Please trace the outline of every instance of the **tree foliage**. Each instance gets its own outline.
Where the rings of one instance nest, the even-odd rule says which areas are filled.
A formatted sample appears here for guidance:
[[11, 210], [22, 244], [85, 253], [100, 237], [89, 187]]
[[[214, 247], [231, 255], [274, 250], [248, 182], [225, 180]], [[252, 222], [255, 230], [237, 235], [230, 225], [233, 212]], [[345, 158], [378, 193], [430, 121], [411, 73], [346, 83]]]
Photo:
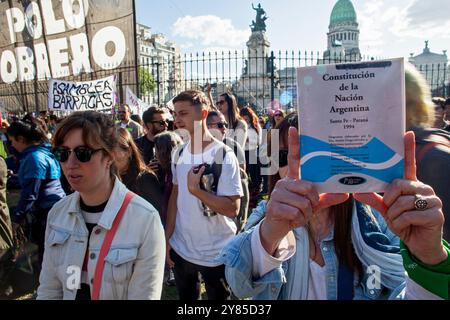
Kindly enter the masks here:
[[143, 67], [139, 67], [139, 80], [140, 94], [142, 95], [146, 95], [155, 91], [156, 87], [156, 82], [151, 74], [147, 69]]

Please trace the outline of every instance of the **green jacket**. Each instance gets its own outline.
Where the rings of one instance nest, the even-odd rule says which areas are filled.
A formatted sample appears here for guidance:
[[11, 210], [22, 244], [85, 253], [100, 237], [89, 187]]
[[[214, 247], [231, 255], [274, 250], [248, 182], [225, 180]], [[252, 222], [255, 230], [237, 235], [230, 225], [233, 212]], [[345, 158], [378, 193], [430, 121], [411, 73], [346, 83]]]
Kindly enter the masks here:
[[0, 140], [0, 157], [4, 159], [6, 159], [8, 156], [8, 154], [3, 141]]
[[443, 239], [443, 244], [448, 253], [448, 257], [447, 260], [436, 266], [429, 266], [422, 263], [412, 256], [408, 249], [402, 241], [401, 243], [401, 252], [405, 269], [411, 279], [430, 292], [444, 299], [449, 300], [450, 296], [450, 245]]

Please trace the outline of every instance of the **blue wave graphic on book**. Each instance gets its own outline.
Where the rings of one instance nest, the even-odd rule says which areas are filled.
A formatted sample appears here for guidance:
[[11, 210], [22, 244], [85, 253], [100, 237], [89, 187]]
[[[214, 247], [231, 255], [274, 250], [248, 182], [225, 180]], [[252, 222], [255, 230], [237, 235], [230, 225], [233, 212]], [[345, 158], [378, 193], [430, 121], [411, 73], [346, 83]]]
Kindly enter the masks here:
[[300, 136], [302, 160], [301, 158], [301, 165], [302, 179], [317, 183], [321, 183], [325, 182], [337, 174], [363, 174], [385, 182], [389, 183], [398, 178], [402, 178], [404, 171], [404, 159], [385, 144], [375, 137], [367, 144], [357, 148], [345, 148], [330, 144], [308, 136]]

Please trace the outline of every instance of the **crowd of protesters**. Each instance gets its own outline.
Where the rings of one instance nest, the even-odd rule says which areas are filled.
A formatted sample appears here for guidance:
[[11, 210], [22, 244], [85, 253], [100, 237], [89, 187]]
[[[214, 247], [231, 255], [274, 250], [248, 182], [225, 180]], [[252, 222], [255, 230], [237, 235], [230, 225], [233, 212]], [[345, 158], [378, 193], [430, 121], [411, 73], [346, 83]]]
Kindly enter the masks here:
[[[35, 243], [39, 250], [38, 269], [40, 275], [37, 299], [93, 300], [98, 299], [160, 299], [164, 283], [175, 285], [180, 299], [186, 301], [200, 299], [202, 281], [209, 300], [226, 300], [233, 297], [267, 299], [411, 299], [448, 298], [449, 247], [445, 239], [450, 239], [450, 99], [431, 98], [429, 89], [421, 75], [411, 67], [406, 70], [406, 125], [408, 132], [405, 136], [405, 178], [391, 183], [383, 198], [376, 194], [318, 194], [312, 185], [299, 179], [298, 115], [278, 109], [265, 116], [256, 114], [251, 106], [239, 106], [233, 93], [223, 93], [213, 102], [211, 92], [191, 91], [182, 92], [172, 100], [174, 109], [155, 105], [136, 118], [128, 104], [122, 104], [111, 114], [90, 111], [74, 113], [62, 119], [44, 112], [36, 116], [29, 114], [20, 119], [16, 116], [2, 122], [2, 139], [0, 145], [0, 270], [12, 255], [6, 253], [26, 239]], [[17, 206], [8, 209], [4, 195], [6, 187], [21, 190]], [[370, 274], [365, 271], [376, 264], [381, 270], [380, 286], [375, 289], [368, 286]], [[426, 212], [414, 207], [416, 197], [425, 198], [429, 205]], [[274, 165], [276, 169], [269, 177], [262, 169]], [[269, 133], [279, 129], [279, 136]]]

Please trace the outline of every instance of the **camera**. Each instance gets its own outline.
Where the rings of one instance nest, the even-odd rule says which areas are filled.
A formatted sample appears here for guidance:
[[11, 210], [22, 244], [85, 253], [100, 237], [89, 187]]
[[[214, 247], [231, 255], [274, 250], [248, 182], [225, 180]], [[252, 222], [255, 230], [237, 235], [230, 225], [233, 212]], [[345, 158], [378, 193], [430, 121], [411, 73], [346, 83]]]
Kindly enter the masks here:
[[[205, 167], [205, 170], [202, 175], [200, 182], [200, 188], [208, 192], [214, 193], [212, 189], [212, 186], [214, 182], [214, 175], [212, 166], [208, 164], [204, 163], [200, 165], [199, 165], [193, 169], [194, 174], [198, 174], [198, 173], [202, 167]], [[217, 213], [213, 211], [203, 203], [202, 202], [203, 209], [203, 213], [205, 217], [213, 217], [217, 215]]]
[[205, 171], [204, 171], [203, 175], [206, 175], [213, 174], [212, 167], [211, 165], [204, 163], [199, 165], [195, 167], [194, 166], [193, 172], [196, 174], [198, 174], [201, 168], [204, 167], [205, 167]]

